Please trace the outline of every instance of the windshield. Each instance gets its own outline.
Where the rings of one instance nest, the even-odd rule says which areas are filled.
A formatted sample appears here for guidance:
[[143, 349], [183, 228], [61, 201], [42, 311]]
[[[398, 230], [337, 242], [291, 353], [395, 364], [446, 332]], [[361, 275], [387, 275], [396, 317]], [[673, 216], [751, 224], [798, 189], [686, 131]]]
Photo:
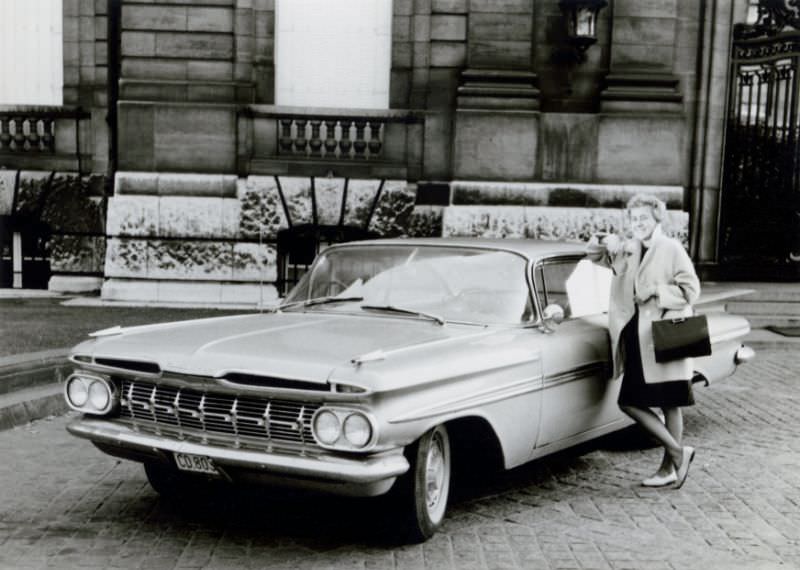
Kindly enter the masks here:
[[289, 303], [329, 297], [343, 298], [341, 303], [331, 302], [315, 306], [313, 310], [363, 312], [361, 306], [397, 308], [431, 314], [449, 321], [514, 324], [530, 320], [532, 311], [528, 285], [525, 278], [526, 259], [513, 253], [456, 247], [408, 245], [371, 246], [334, 248], [320, 254], [311, 269], [284, 301]]

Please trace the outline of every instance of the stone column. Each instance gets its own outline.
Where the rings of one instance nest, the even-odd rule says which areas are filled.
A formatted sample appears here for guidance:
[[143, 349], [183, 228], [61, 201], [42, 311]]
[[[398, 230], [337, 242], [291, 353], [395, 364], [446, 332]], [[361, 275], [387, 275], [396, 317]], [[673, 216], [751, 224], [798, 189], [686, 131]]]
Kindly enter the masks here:
[[532, 71], [533, 47], [533, 24], [534, 0], [471, 0], [467, 36], [467, 68], [461, 72], [457, 108], [484, 108], [539, 109], [539, 93], [536, 74]]
[[682, 111], [682, 96], [678, 77], [675, 73], [675, 50], [678, 27], [678, 5], [680, 0], [617, 0], [610, 5], [613, 11], [610, 67], [601, 96], [601, 112], [637, 112]]

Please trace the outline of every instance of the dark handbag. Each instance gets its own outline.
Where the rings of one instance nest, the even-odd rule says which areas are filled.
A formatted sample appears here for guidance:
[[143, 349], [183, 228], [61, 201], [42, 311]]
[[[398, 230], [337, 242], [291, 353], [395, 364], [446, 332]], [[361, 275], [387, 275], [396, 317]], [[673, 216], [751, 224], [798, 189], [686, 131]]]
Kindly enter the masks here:
[[662, 363], [691, 357], [711, 355], [711, 348], [706, 315], [694, 316], [660, 320], [652, 322], [652, 330], [656, 363]]

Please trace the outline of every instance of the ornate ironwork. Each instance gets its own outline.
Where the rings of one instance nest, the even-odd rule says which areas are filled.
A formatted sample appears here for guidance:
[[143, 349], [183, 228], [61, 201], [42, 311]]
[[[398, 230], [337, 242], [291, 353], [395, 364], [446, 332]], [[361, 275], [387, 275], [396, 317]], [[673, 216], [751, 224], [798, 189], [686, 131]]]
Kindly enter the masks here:
[[752, 24], [737, 24], [734, 28], [734, 39], [747, 39], [764, 36], [775, 36], [787, 28], [792, 28], [800, 31], [800, 0], [760, 0], [757, 9], [757, 21]]
[[729, 263], [771, 262], [780, 265], [793, 261], [800, 248], [800, 162], [798, 156], [800, 137], [800, 97], [798, 93], [798, 71], [800, 67], [800, 32], [786, 32], [785, 27], [800, 27], [800, 0], [785, 2], [761, 1], [758, 22], [752, 26], [750, 35], [740, 33], [735, 37], [732, 52], [730, 93], [728, 103], [723, 184], [721, 200], [719, 246], [720, 260]]

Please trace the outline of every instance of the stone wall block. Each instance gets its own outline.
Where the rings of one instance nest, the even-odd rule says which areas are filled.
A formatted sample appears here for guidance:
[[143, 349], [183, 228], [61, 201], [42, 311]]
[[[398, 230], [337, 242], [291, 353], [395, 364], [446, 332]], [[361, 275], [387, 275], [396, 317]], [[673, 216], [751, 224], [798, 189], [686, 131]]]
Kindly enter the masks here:
[[123, 57], [127, 56], [150, 57], [156, 55], [155, 42], [155, 33], [149, 32], [134, 32], [129, 31], [121, 33], [121, 53]]
[[229, 239], [237, 239], [241, 237], [240, 230], [240, 224], [242, 204], [237, 198], [222, 198], [221, 227], [219, 237]]
[[534, 0], [470, 0], [470, 12], [478, 13], [478, 12], [501, 13], [531, 14], [533, 11], [533, 4]]
[[[661, 17], [675, 17], [678, 13], [678, 8], [679, 0], [615, 0], [614, 5], [614, 10], [615, 16]], [[484, 1], [492, 1], [490, 0], [481, 0]]]
[[493, 13], [476, 13], [469, 16], [469, 41], [488, 40], [522, 41], [530, 42], [533, 33], [532, 29], [533, 17], [526, 18], [515, 14]]
[[345, 181], [344, 178], [323, 178], [319, 177], [314, 180], [315, 197], [317, 212], [317, 220], [320, 225], [337, 225], [341, 216], [343, 194]]
[[156, 195], [158, 191], [158, 174], [149, 172], [125, 172], [117, 171], [115, 178], [115, 186], [114, 190], [116, 195], [127, 194], [141, 194]]
[[234, 29], [234, 11], [229, 8], [206, 7], [202, 8], [194, 7], [187, 10], [187, 27], [188, 31], [207, 32], [232, 33]]
[[240, 237], [250, 239], [275, 239], [279, 230], [288, 227], [284, 209], [274, 177], [260, 176], [250, 176], [246, 180], [240, 179], [237, 183], [237, 194], [240, 205], [238, 226]]
[[52, 237], [49, 243], [50, 253], [50, 268], [55, 273], [63, 272], [78, 273], [103, 273], [105, 262], [106, 241], [104, 236], [83, 236], [60, 235]]
[[158, 302], [165, 303], [186, 303], [217, 304], [221, 302], [223, 284], [216, 282], [192, 282], [184, 280], [164, 280], [162, 281], [155, 281], [156, 285], [156, 298]]
[[180, 173], [160, 173], [158, 177], [158, 194], [164, 196], [222, 197], [235, 197], [235, 176], [211, 175]]
[[175, 6], [159, 6], [123, 5], [121, 13], [121, 25], [123, 30], [162, 30], [183, 31], [187, 30], [187, 8]]
[[311, 179], [304, 177], [280, 177], [279, 179], [284, 198], [286, 202], [290, 220], [292, 225], [313, 222], [313, 208], [311, 194]]
[[159, 203], [157, 197], [149, 196], [130, 196], [125, 195], [109, 198], [107, 217], [107, 232], [109, 236], [157, 236], [159, 217], [158, 211]]
[[191, 59], [215, 59], [230, 60], [234, 54], [234, 40], [232, 35], [226, 34], [204, 33], [197, 32], [189, 33], [176, 33], [160, 32], [155, 35], [154, 42], [154, 55], [166, 57], [175, 57]]
[[105, 268], [105, 277], [122, 277], [143, 278], [147, 277], [147, 241], [143, 240], [120, 238], [109, 238], [106, 245]]
[[264, 306], [271, 306], [277, 304], [279, 300], [279, 295], [276, 287], [272, 284], [227, 283], [221, 285], [221, 295], [220, 302], [224, 304], [247, 304], [259, 306], [262, 302]]
[[465, 65], [467, 61], [467, 45], [461, 42], [436, 41], [431, 43], [431, 51], [430, 62], [432, 67], [461, 67]]
[[277, 278], [277, 252], [274, 246], [270, 244], [244, 243], [238, 243], [233, 245], [232, 262], [232, 279], [238, 281], [252, 281], [275, 282]]
[[147, 244], [147, 276], [152, 279], [181, 279], [230, 280], [232, 276], [232, 256], [233, 244], [229, 242], [221, 242], [170, 240], [166, 241], [156, 240], [149, 240]]
[[670, 18], [614, 18], [614, 44], [620, 44], [665, 45], [672, 46], [675, 42], [677, 20]]
[[455, 41], [462, 41], [466, 40], [467, 34], [467, 20], [466, 16], [458, 15], [433, 15], [430, 19], [430, 36], [431, 40]]
[[469, 12], [469, 0], [432, 0], [431, 7], [432, 13], [465, 14]]
[[222, 233], [222, 198], [175, 197], [161, 196], [159, 200], [159, 212], [158, 237], [195, 237], [210, 238], [219, 237]]
[[465, 237], [526, 238], [526, 223], [525, 208], [513, 206], [497, 207], [452, 206], [444, 208], [442, 235], [446, 237], [456, 236]]
[[344, 224], [349, 226], [364, 227], [366, 226], [378, 189], [380, 182], [379, 180], [353, 179], [348, 181], [348, 185], [345, 209]]
[[407, 184], [405, 180], [386, 180], [373, 216], [370, 222], [369, 229], [387, 237], [407, 234], [410, 217], [413, 211], [416, 197], [416, 186]]

